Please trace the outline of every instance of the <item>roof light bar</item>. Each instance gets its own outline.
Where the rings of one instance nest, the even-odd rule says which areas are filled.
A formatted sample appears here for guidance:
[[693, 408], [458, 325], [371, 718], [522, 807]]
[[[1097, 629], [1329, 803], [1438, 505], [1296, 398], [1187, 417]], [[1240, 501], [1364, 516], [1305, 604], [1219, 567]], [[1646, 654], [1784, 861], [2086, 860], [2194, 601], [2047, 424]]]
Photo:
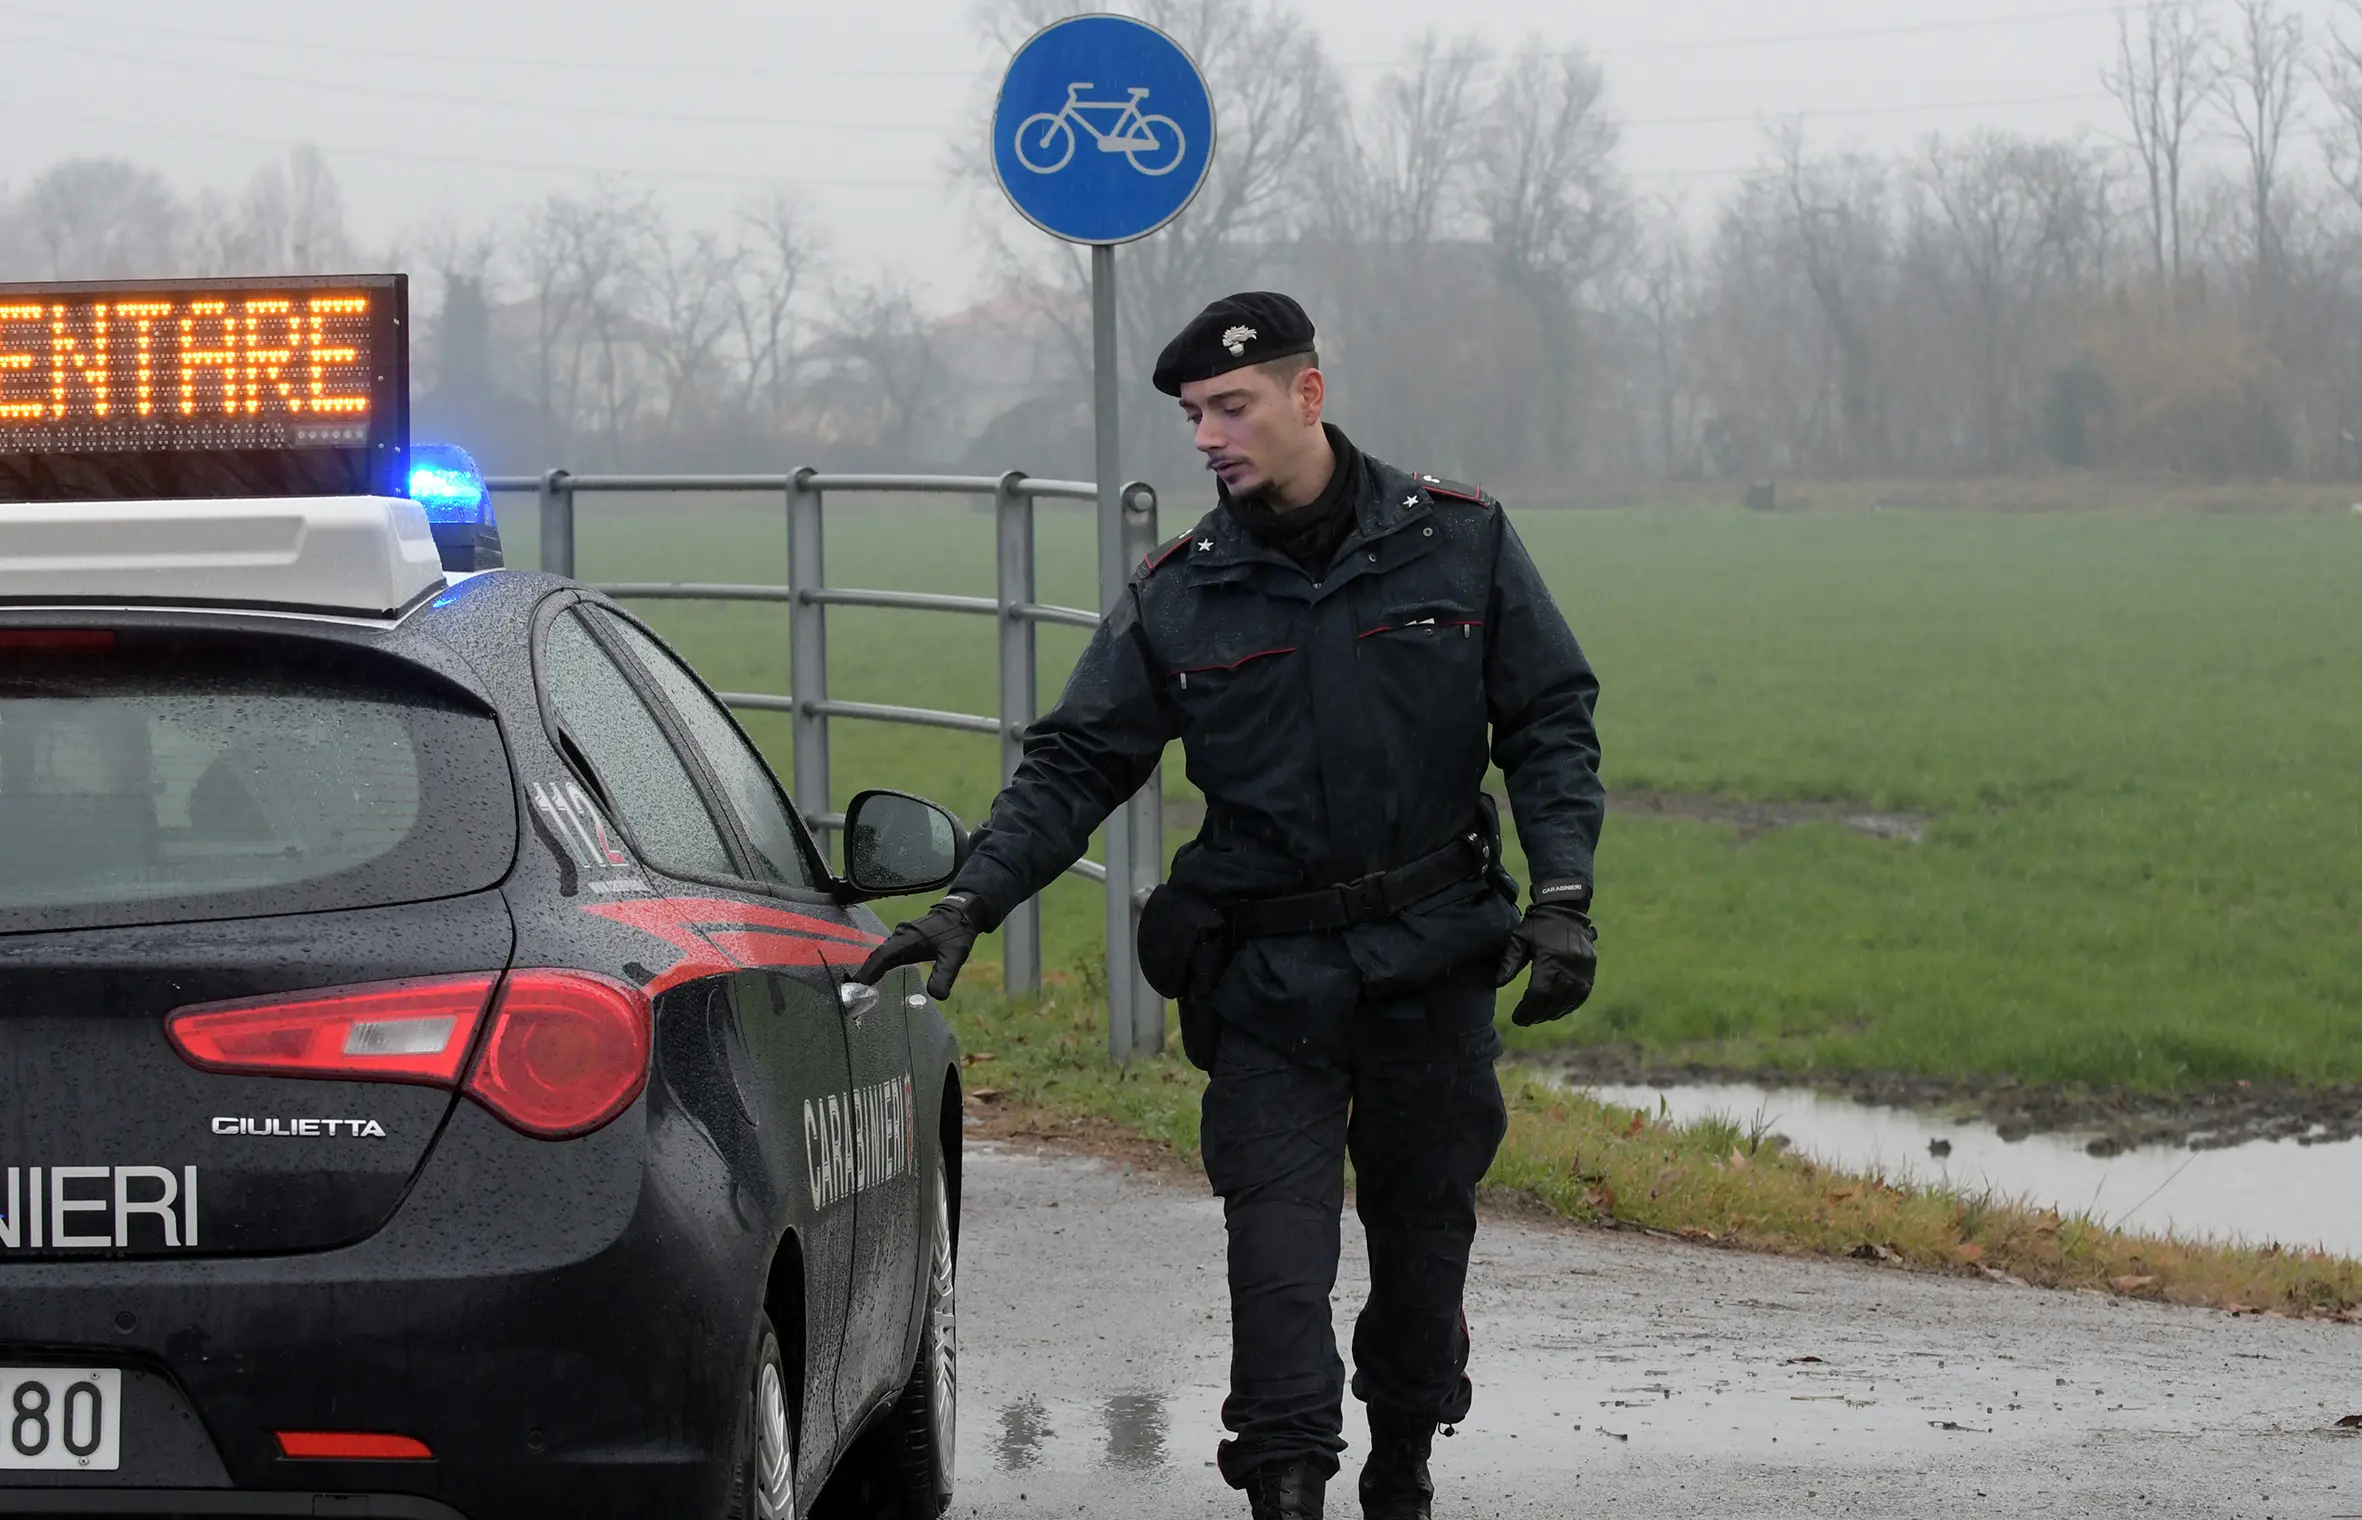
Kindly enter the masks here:
[[497, 522], [482, 471], [465, 449], [450, 444], [414, 444], [410, 451], [408, 494], [426, 513], [446, 572], [468, 572], [496, 568], [504, 563]]
[[483, 474], [469, 454], [458, 446], [439, 444], [415, 444], [411, 451], [408, 494], [424, 508], [431, 523], [484, 523], [492, 520], [490, 499]]

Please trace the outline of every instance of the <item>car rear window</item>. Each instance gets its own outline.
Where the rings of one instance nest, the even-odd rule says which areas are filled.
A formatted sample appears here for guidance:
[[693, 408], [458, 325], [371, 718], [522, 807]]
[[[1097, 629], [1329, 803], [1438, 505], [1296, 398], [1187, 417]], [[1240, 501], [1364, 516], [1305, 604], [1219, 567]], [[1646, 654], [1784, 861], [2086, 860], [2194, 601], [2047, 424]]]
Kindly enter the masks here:
[[125, 634], [114, 648], [10, 647], [0, 659], [0, 931], [183, 921], [379, 906], [488, 889], [505, 877], [515, 849], [515, 805], [505, 748], [492, 716], [423, 671], [383, 655], [283, 639], [190, 640]]

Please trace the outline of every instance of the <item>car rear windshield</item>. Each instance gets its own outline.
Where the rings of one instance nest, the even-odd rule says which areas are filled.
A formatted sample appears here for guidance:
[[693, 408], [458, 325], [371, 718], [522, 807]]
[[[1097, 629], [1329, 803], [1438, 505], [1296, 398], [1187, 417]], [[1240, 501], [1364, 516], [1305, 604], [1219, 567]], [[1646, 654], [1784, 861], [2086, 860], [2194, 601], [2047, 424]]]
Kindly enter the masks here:
[[0, 638], [0, 932], [211, 919], [379, 906], [483, 890], [504, 878], [515, 850], [515, 802], [504, 745], [491, 715], [419, 668], [378, 653], [292, 639], [194, 639], [129, 633], [68, 639]]

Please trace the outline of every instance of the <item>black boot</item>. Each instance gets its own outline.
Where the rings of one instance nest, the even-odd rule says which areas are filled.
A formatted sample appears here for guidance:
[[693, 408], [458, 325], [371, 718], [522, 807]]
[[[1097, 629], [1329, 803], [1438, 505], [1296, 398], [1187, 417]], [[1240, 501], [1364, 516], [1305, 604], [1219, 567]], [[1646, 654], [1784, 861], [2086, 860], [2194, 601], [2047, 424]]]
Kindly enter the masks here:
[[1358, 1482], [1364, 1520], [1430, 1520], [1434, 1488], [1427, 1468], [1436, 1424], [1431, 1420], [1411, 1419], [1370, 1408], [1371, 1450]]
[[1252, 1520], [1323, 1520], [1327, 1474], [1320, 1464], [1305, 1458], [1268, 1464], [1250, 1476], [1245, 1486], [1250, 1501]]

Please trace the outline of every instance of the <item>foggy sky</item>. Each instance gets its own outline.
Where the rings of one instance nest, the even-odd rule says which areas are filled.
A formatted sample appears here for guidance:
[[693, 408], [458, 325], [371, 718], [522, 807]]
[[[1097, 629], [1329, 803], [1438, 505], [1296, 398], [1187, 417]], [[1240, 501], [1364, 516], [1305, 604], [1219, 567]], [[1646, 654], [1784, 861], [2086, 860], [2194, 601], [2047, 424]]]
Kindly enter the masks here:
[[[257, 162], [303, 139], [323, 148], [346, 188], [350, 223], [368, 247], [417, 252], [420, 231], [439, 218], [466, 225], [509, 218], [549, 189], [582, 187], [600, 169], [659, 190], [684, 219], [720, 222], [737, 196], [768, 180], [801, 183], [831, 229], [840, 267], [906, 269], [937, 306], [956, 305], [971, 289], [972, 203], [946, 191], [949, 134], [974, 128], [1001, 62], [979, 41], [967, 0], [641, 0], [409, 0], [379, 5], [325, 0], [0, 0], [0, 47], [10, 61], [0, 102], [0, 182], [14, 187], [65, 154], [118, 154], [161, 169], [179, 186], [238, 187]], [[2097, 76], [2115, 41], [2112, 8], [2073, 0], [1664, 0], [1640, 6], [1521, 0], [1298, 0], [1358, 87], [1374, 79], [1425, 30], [1476, 31], [1498, 46], [1534, 37], [1600, 52], [1639, 188], [1708, 204], [1759, 151], [1765, 121], [1801, 114], [1818, 143], [1894, 148], [1981, 122], [2028, 132], [2116, 131]], [[2304, 0], [2309, 22], [2321, 24], [2333, 0]]]

